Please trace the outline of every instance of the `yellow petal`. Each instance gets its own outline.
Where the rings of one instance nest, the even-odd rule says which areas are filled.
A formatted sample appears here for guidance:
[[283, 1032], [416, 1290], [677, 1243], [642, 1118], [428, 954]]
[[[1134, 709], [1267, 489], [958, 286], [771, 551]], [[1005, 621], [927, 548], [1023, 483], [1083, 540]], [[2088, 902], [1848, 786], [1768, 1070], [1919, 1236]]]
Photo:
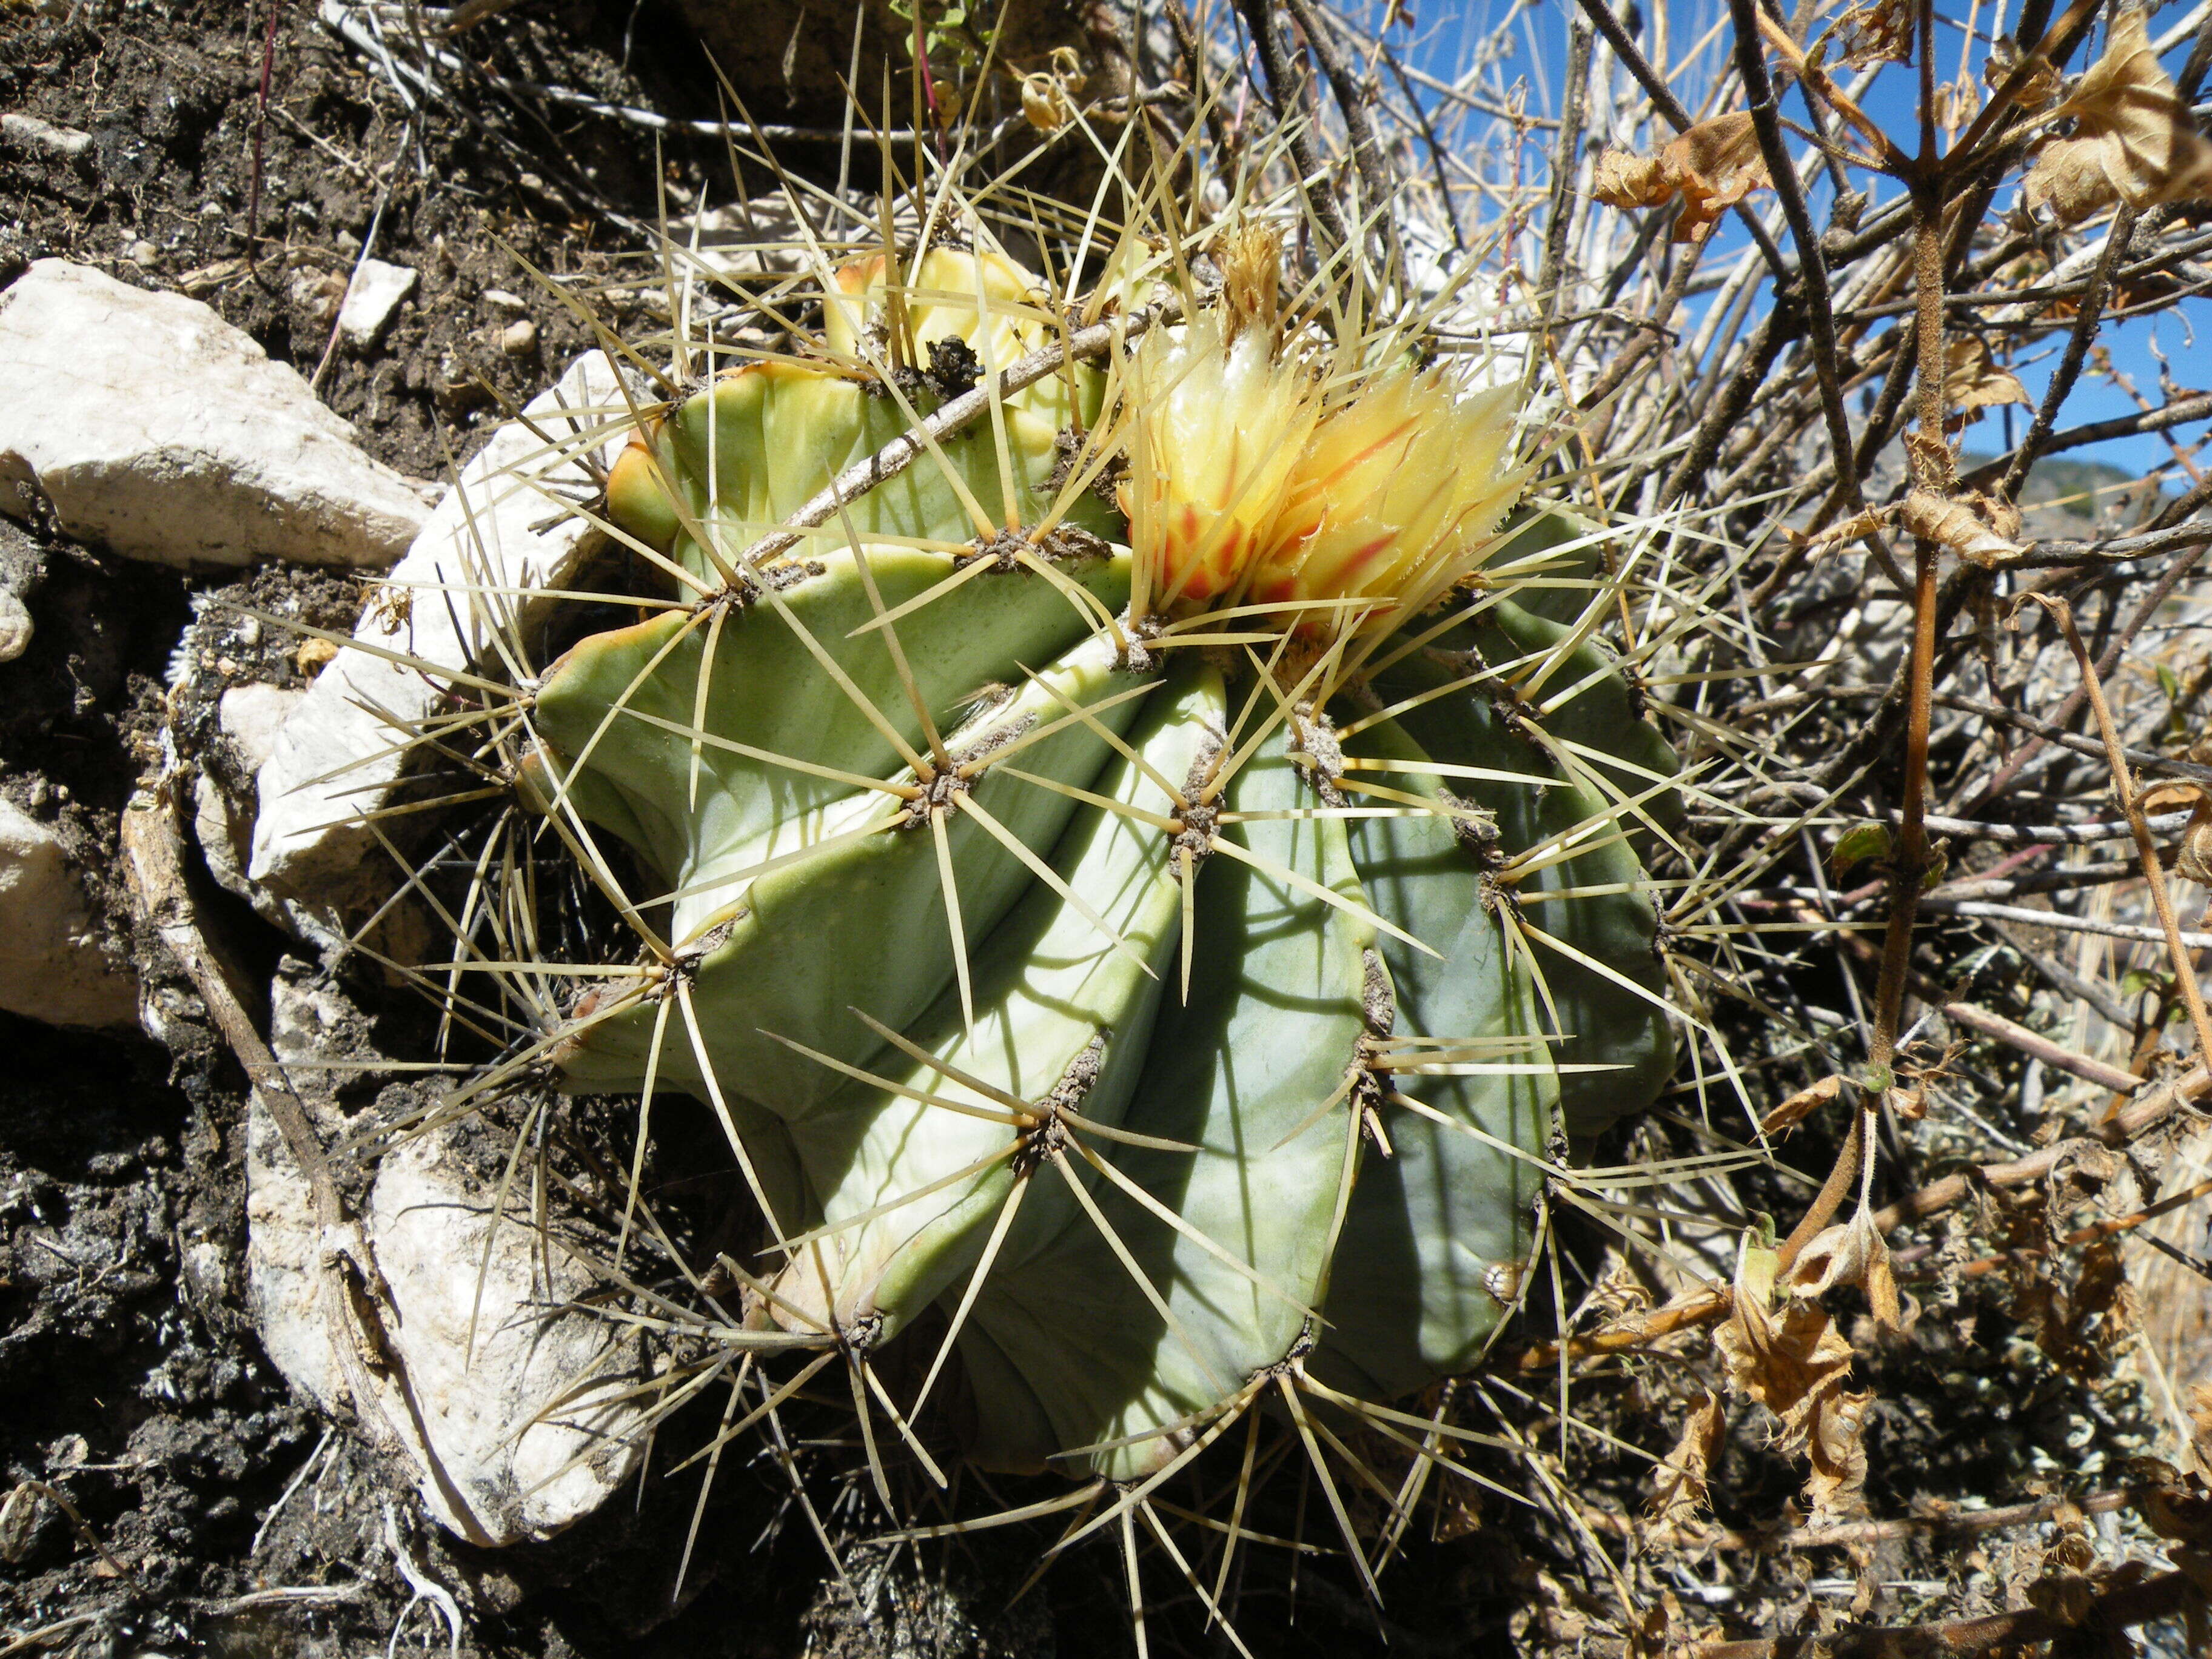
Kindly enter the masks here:
[[1449, 374], [1401, 370], [1381, 376], [1317, 425], [1299, 458], [1280, 514], [1255, 563], [1248, 596], [1256, 602], [1275, 604], [1372, 597], [1375, 608], [1314, 613], [1304, 623], [1310, 629], [1385, 625], [1431, 604], [1480, 563], [1497, 523], [1520, 490], [1526, 472], [1510, 465], [1514, 394], [1510, 387], [1469, 394]]
[[1287, 482], [1313, 428], [1316, 412], [1310, 386], [1294, 365], [1273, 361], [1268, 339], [1254, 328], [1226, 344], [1218, 319], [1207, 313], [1181, 329], [1155, 331], [1140, 343], [1130, 363], [1129, 385], [1134, 411], [1130, 475], [1120, 489], [1137, 562], [1140, 614], [1201, 604], [1240, 590], [1261, 537], [1278, 518]]

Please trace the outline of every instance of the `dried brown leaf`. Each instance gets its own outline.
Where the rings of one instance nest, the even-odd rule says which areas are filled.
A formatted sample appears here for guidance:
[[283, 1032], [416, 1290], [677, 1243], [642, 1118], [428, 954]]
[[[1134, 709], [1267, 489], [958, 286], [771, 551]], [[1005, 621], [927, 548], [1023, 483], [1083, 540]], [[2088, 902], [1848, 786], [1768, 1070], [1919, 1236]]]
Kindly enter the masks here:
[[1664, 179], [1662, 158], [1618, 149], [1602, 149], [1595, 158], [1591, 193], [1597, 200], [1623, 210], [1656, 205], [1674, 195], [1674, 185]]
[[2000, 565], [2019, 556], [2024, 550], [2014, 538], [2019, 528], [2018, 514], [2004, 504], [1977, 493], [1963, 501], [1951, 499], [1928, 489], [1917, 488], [1908, 492], [1901, 518], [1909, 532], [1933, 542], [1947, 550], [1987, 568]]
[[2109, 1575], [2092, 1573], [2098, 1561], [2095, 1544], [2082, 1510], [2069, 1502], [2060, 1503], [2051, 1518], [2053, 1529], [2051, 1540], [2043, 1551], [2040, 1576], [2023, 1588], [2027, 1602], [2069, 1629], [2083, 1623], [2100, 1591], [2112, 1582]]
[[[1894, 1335], [1903, 1331], [1908, 1322], [1886, 1243], [1880, 1254], [1869, 1261], [1863, 1285], [1876, 1326], [1887, 1334]], [[1917, 1304], [1913, 1317], [1917, 1318]]]
[[1831, 1224], [1807, 1243], [1791, 1267], [1788, 1286], [1793, 1295], [1814, 1298], [1838, 1286], [1861, 1283], [1870, 1253], [1877, 1248], [1886, 1249], [1886, 1244], [1867, 1223], [1863, 1210], [1849, 1222]]
[[1615, 149], [1601, 153], [1596, 161], [1591, 193], [1599, 200], [1622, 209], [1655, 206], [1679, 198], [1683, 204], [1673, 228], [1672, 239], [1679, 243], [1702, 240], [1722, 213], [1752, 190], [1771, 185], [1748, 112], [1732, 112], [1697, 123], [1676, 137], [1654, 157]]
[[2208, 799], [2204, 787], [2191, 780], [2167, 779], [2159, 781], [2144, 789], [2137, 803], [2148, 816], [2155, 817], [2195, 808]]
[[1878, 1326], [1893, 1334], [1901, 1326], [1901, 1305], [1887, 1243], [1869, 1211], [1862, 1206], [1849, 1222], [1829, 1226], [1808, 1242], [1793, 1265], [1788, 1285], [1795, 1297], [1816, 1297], [1840, 1285], [1856, 1285], [1866, 1294]]
[[1731, 1390], [1766, 1406], [1780, 1421], [1777, 1445], [1785, 1455], [1808, 1458], [1808, 1496], [1817, 1516], [1847, 1515], [1864, 1481], [1865, 1464], [1858, 1437], [1863, 1410], [1871, 1396], [1846, 1395], [1842, 1386], [1852, 1364], [1852, 1349], [1817, 1302], [1791, 1297], [1778, 1317], [1741, 1297], [1732, 1318], [1714, 1334]]
[[1722, 213], [1753, 188], [1769, 187], [1771, 184], [1749, 112], [1735, 112], [1716, 117], [1692, 126], [1668, 144], [1662, 158], [1677, 181], [1684, 205], [1672, 232], [1676, 242], [1699, 240]]
[[1686, 1414], [1679, 1442], [1656, 1471], [1650, 1512], [1656, 1528], [1683, 1532], [1694, 1525], [1698, 1516], [1709, 1508], [1709, 1481], [1712, 1462], [1720, 1447], [1725, 1428], [1725, 1417], [1719, 1396], [1707, 1390]]
[[[1847, 1394], [1843, 1388], [1854, 1358], [1851, 1346], [1819, 1303], [1800, 1293], [1788, 1296], [1778, 1315], [1769, 1308], [1778, 1259], [1773, 1251], [1745, 1248], [1739, 1261], [1731, 1317], [1715, 1332], [1714, 1341], [1730, 1391], [1764, 1405], [1780, 1420], [1777, 1445], [1784, 1455], [1809, 1459], [1807, 1493], [1817, 1526], [1862, 1513], [1866, 1458], [1861, 1439], [1864, 1413], [1873, 1395]], [[1864, 1231], [1880, 1242], [1869, 1218]], [[1804, 1254], [1820, 1249], [1823, 1234]]]
[[2143, 811], [2153, 816], [2185, 810], [2191, 811], [2191, 820], [2184, 829], [2175, 859], [2174, 870], [2182, 878], [2212, 887], [2212, 795], [2203, 786], [2189, 781], [2166, 781], [2146, 793], [2141, 803]]
[[1855, 70], [1883, 62], [1905, 63], [1911, 60], [1915, 18], [1914, 9], [1906, 0], [1874, 0], [1874, 3], [1856, 5], [1838, 20], [1835, 33], [1843, 64]]
[[1987, 342], [1974, 335], [1954, 335], [1945, 342], [1945, 399], [1947, 407], [1964, 416], [1950, 428], [1954, 430], [1979, 416], [1980, 410], [2008, 404], [2029, 404], [2032, 401], [2024, 386], [2012, 373], [1996, 365]]
[[2026, 181], [2029, 205], [2048, 205], [2060, 220], [2073, 223], [2118, 200], [2139, 210], [2161, 203], [2212, 199], [2212, 143], [2197, 131], [2193, 117], [2151, 47], [2144, 10], [2132, 6], [2114, 19], [2106, 51], [2057, 112], [2075, 118], [2075, 136], [2046, 144]]
[[[1918, 1122], [1925, 1117], [1927, 1111], [1927, 1097], [1924, 1085], [1916, 1083], [1910, 1085], [1897, 1087], [1886, 1091], [1883, 1097], [1885, 1107], [1905, 1122]], [[1923, 887], [1935, 884], [1941, 876], [1931, 870], [1931, 879], [1923, 881]]]
[[2087, 1378], [2101, 1375], [2114, 1353], [2130, 1338], [2137, 1325], [2135, 1296], [2128, 1284], [2118, 1241], [2110, 1237], [2095, 1241], [2086, 1248], [2081, 1268], [2070, 1287], [2063, 1287], [2052, 1279], [2049, 1258], [2023, 1256], [2014, 1263], [2015, 1316], [2031, 1327], [2038, 1346], [2055, 1362], [2076, 1376]]
[[[1927, 487], [1933, 487], [1932, 480], [1949, 480], [1955, 475], [1955, 458], [1952, 445], [1942, 433], [1925, 432], [1917, 426], [1903, 438], [1907, 460], [1907, 476]], [[1901, 503], [1892, 506], [1901, 510]]]
[[[2063, 89], [2063, 78], [2045, 56], [2038, 52], [2027, 57], [2028, 72], [2014, 92], [2013, 101], [2018, 107], [2031, 112], [2042, 110], [2056, 100]], [[1994, 89], [2003, 85], [2023, 61], [2018, 46], [2009, 36], [1996, 40], [1984, 64], [1982, 73], [1984, 82]]]
[[2069, 224], [2080, 222], [2113, 205], [2119, 195], [2105, 168], [2103, 142], [2092, 137], [2054, 139], [2043, 149], [2027, 180], [2027, 199], [2030, 208], [2047, 206], [2060, 222]]
[[1649, 1311], [1652, 1295], [1625, 1252], [1618, 1246], [1609, 1250], [1589, 1291], [1589, 1304], [1602, 1326], [1612, 1326]]
[[1886, 509], [1870, 508], [1808, 536], [1784, 526], [1784, 534], [1802, 542], [1808, 555], [1817, 556], [1833, 552], [1851, 543], [1879, 532], [1884, 528], [1887, 514]]
[[[2162, 1538], [2191, 1546], [2200, 1551], [2212, 1545], [2212, 1497], [2200, 1472], [2185, 1474], [2162, 1460], [2148, 1456], [2127, 1459], [2123, 1470], [2135, 1492], [2136, 1510], [2151, 1530]], [[2201, 1395], [2207, 1391], [2205, 1384], [2191, 1385], [2192, 1439], [2201, 1464], [2204, 1443]]]
[[1868, 1465], [1863, 1436], [1867, 1411], [1875, 1397], [1873, 1393], [1838, 1393], [1819, 1402], [1812, 1419], [1806, 1448], [1810, 1462], [1805, 1490], [1810, 1508], [1807, 1525], [1815, 1528], [1836, 1525], [1865, 1516], [1864, 1486]]
[[1832, 1075], [1782, 1101], [1759, 1121], [1760, 1133], [1771, 1136], [1800, 1122], [1820, 1107], [1838, 1098], [1842, 1088], [1842, 1078]]
[[1778, 1316], [1768, 1311], [1763, 1297], [1739, 1293], [1729, 1319], [1716, 1331], [1715, 1344], [1723, 1359], [1730, 1390], [1768, 1407], [1782, 1421], [1782, 1447], [1791, 1455], [1803, 1452], [1820, 1406], [1838, 1394], [1852, 1362], [1854, 1351], [1819, 1304], [1796, 1297], [1789, 1297]]

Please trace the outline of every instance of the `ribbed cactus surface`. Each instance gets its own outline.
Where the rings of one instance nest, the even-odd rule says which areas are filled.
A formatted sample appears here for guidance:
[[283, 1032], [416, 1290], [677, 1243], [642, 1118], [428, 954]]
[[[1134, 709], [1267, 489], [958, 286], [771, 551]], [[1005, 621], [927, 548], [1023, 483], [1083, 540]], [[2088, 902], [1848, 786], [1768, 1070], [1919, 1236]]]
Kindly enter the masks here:
[[588, 860], [635, 861], [648, 967], [578, 1001], [555, 1056], [573, 1090], [687, 1091], [720, 1114], [765, 1213], [767, 1240], [745, 1300], [750, 1323], [872, 1353], [911, 1340], [981, 1466], [1136, 1475], [1161, 1466], [1289, 1369], [1318, 1389], [1387, 1401], [1468, 1366], [1516, 1293], [1543, 1159], [1650, 1098], [1673, 1060], [1638, 848], [1665, 812], [1673, 757], [1598, 647], [1484, 578], [1517, 493], [1509, 392], [1470, 392], [1444, 372], [1358, 362], [1273, 314], [1271, 245], [1231, 249], [1228, 297], [1089, 368], [1062, 366], [761, 563], [746, 552], [854, 462], [1066, 329], [1031, 278], [999, 253], [951, 249], [848, 266], [826, 294], [821, 360], [753, 362], [672, 404], [636, 436], [610, 483], [610, 514], [680, 602], [569, 649], [536, 688], [526, 791]]

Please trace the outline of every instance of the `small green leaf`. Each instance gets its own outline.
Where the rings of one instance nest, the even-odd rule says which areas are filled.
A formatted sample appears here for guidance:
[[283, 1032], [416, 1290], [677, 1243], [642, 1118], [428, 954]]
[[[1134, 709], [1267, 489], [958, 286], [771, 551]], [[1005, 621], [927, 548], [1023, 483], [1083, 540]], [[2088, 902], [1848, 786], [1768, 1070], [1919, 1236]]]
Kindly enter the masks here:
[[1741, 1240], [1735, 1288], [1740, 1297], [1762, 1309], [1771, 1304], [1774, 1284], [1779, 1270], [1779, 1253], [1759, 1241], [1753, 1231], [1747, 1229]]
[[1893, 844], [1891, 832], [1887, 825], [1876, 823], [1856, 826], [1839, 837], [1830, 854], [1831, 872], [1838, 877], [1856, 864], [1869, 859], [1885, 859], [1890, 854]]
[[1926, 865], [1922, 872], [1919, 889], [1924, 892], [1941, 884], [1948, 874], [1949, 861], [1947, 848], [1940, 844], [1930, 849]]
[[2122, 976], [2119, 989], [2123, 1000], [2131, 1001], [2150, 992], [2165, 993], [2169, 982], [2166, 975], [2155, 970], [2138, 968], [2127, 970]]

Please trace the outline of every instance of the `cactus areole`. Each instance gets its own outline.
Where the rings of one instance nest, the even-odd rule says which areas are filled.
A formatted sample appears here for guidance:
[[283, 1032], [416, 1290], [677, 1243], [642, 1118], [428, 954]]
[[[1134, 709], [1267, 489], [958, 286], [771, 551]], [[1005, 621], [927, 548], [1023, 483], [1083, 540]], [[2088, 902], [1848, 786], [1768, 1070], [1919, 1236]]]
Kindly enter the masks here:
[[1064, 334], [1036, 283], [1000, 253], [938, 247], [902, 269], [881, 258], [845, 269], [826, 296], [829, 357], [749, 363], [647, 421], [611, 474], [608, 516], [678, 603], [574, 646], [536, 688], [525, 791], [586, 860], [622, 842], [655, 892], [631, 917], [651, 947], [641, 967], [574, 1000], [554, 1059], [574, 1091], [688, 1091], [718, 1114], [766, 1220], [744, 1304], [750, 1327], [871, 1352], [913, 1334], [981, 1467], [1135, 1478], [1162, 1468], [1294, 1372], [1303, 1389], [1388, 1401], [1469, 1367], [1516, 1294], [1544, 1160], [1649, 1100], [1672, 1064], [1651, 908], [1638, 859], [1676, 763], [1608, 659], [1575, 627], [1547, 618], [1498, 556], [1527, 471], [1514, 459], [1514, 391], [1474, 391], [1445, 371], [1353, 361], [1273, 316], [1272, 283], [1232, 280], [1220, 301], [1014, 393], [761, 563], [747, 553], [817, 492], [965, 387]]

